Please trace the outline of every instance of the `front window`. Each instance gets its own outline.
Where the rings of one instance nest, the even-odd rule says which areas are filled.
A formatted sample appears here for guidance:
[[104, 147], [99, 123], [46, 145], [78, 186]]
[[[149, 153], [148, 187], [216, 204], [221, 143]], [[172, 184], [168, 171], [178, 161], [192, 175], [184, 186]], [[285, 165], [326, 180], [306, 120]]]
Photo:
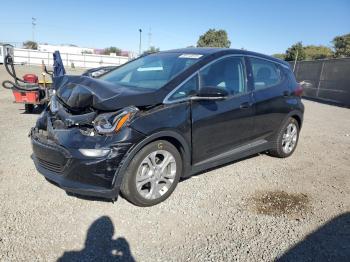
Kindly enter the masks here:
[[224, 89], [231, 95], [235, 95], [240, 94], [246, 92], [246, 80], [244, 66], [244, 58], [240, 57], [233, 56], [233, 57], [224, 58], [206, 67], [200, 71], [200, 75], [201, 87], [216, 87]]
[[197, 93], [198, 87], [198, 76], [197, 74], [188, 80], [177, 89], [176, 90], [168, 99], [170, 101], [178, 100], [193, 96], [194, 95]]
[[195, 54], [169, 53], [157, 53], [142, 57], [104, 75], [100, 79], [120, 85], [136, 88], [143, 88], [156, 90], [159, 89], [167, 83], [177, 75], [182, 72], [190, 66], [199, 61], [202, 56]]

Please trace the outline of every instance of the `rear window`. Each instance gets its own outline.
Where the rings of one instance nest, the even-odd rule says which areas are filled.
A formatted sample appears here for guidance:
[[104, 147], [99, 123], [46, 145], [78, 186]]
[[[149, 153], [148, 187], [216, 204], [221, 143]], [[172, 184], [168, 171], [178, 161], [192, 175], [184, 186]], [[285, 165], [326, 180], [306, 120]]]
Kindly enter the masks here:
[[255, 90], [263, 89], [277, 85], [281, 82], [282, 78], [282, 75], [280, 67], [275, 63], [266, 60], [255, 58], [250, 58], [251, 63], [253, 72], [254, 82], [254, 86]]

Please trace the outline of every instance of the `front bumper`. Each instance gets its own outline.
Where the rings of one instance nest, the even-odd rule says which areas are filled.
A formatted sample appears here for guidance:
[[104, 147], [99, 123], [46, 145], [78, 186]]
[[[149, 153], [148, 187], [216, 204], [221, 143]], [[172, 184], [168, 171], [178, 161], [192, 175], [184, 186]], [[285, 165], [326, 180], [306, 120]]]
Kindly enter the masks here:
[[[110, 199], [117, 199], [119, 192], [119, 186], [116, 182], [116, 176], [119, 175], [118, 171], [121, 163], [129, 150], [138, 140], [142, 138], [141, 134], [133, 130], [124, 130], [124, 134], [121, 134], [123, 138], [113, 137], [115, 138], [96, 137], [95, 143], [92, 143], [91, 137], [87, 137], [74, 130], [69, 131], [65, 130], [61, 130], [54, 131], [48, 127], [49, 134], [43, 135], [42, 131], [34, 127], [30, 133], [33, 152], [33, 160], [38, 171], [47, 179], [66, 191], [72, 193], [82, 195], [100, 197]], [[103, 157], [89, 157], [82, 155], [75, 146], [78, 143], [83, 149], [87, 146], [101, 147], [110, 149], [109, 154]], [[88, 138], [88, 142], [83, 140]], [[68, 135], [67, 132], [73, 132]]]

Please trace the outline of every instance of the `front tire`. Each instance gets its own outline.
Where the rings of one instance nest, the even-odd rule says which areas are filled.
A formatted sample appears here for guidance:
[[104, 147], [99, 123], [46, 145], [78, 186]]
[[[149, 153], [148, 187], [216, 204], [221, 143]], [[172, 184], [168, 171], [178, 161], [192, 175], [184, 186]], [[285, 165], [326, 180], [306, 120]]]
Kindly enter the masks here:
[[296, 119], [291, 117], [287, 121], [282, 127], [275, 137], [273, 141], [273, 146], [271, 150], [269, 151], [270, 155], [281, 158], [285, 158], [288, 157], [293, 154], [293, 153], [296, 148], [299, 138], [299, 125]]
[[126, 171], [121, 188], [122, 195], [129, 201], [138, 206], [150, 206], [158, 204], [168, 198], [174, 190], [178, 182], [182, 172], [182, 160], [180, 154], [174, 145], [164, 140], [158, 140], [147, 145], [138, 152], [131, 161]]
[[25, 112], [28, 113], [32, 113], [34, 110], [34, 105], [32, 104], [25, 104]]

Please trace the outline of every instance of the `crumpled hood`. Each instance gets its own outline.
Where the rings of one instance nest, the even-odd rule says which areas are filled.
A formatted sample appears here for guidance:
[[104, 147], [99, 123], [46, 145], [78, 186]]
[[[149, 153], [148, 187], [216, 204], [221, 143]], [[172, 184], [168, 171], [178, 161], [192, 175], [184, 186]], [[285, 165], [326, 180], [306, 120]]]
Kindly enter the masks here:
[[162, 96], [157, 95], [157, 91], [118, 86], [112, 83], [105, 81], [84, 76], [72, 76], [67, 75], [55, 78], [54, 85], [58, 98], [62, 100], [68, 107], [74, 110], [82, 110], [91, 107], [97, 110], [108, 111], [112, 111], [120, 109], [127, 106], [148, 106], [162, 103]]

